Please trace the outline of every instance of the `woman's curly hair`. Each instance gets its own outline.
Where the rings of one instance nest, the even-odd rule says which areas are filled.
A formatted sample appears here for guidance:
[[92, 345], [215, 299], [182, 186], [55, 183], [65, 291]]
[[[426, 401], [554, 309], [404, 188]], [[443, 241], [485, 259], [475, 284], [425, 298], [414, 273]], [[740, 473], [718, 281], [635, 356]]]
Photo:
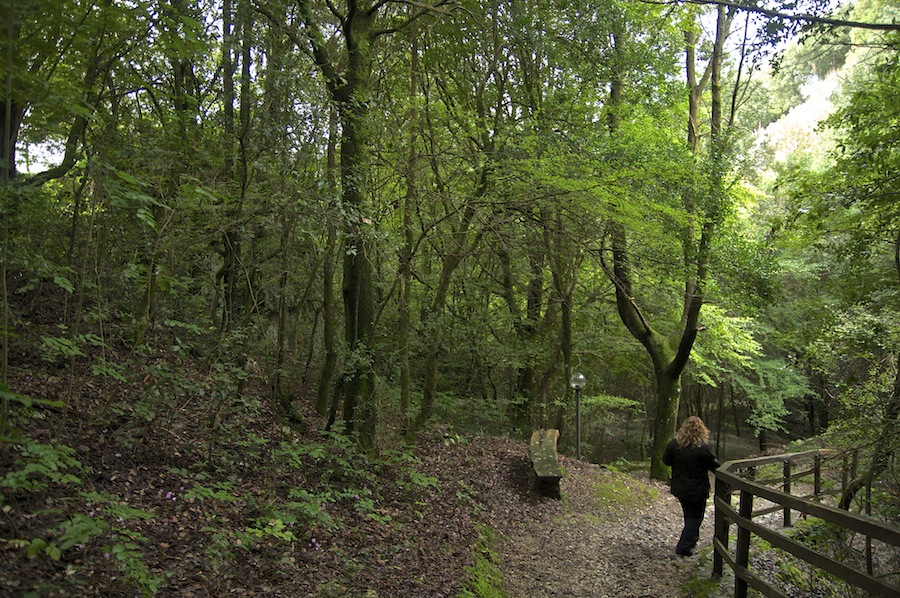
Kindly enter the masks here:
[[675, 437], [678, 448], [695, 447], [699, 447], [708, 443], [709, 437], [709, 432], [700, 417], [694, 416], [689, 416], [683, 423], [677, 432]]

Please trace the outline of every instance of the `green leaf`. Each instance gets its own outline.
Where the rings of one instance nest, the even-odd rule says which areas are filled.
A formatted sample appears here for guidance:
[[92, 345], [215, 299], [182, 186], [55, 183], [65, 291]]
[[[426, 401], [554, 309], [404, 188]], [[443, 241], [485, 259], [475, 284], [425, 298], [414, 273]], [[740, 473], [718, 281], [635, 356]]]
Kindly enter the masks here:
[[65, 402], [57, 400], [51, 400], [29, 397], [31, 396], [16, 393], [10, 390], [8, 386], [4, 383], [0, 382], [0, 396], [11, 402], [18, 403], [26, 407], [31, 407], [36, 405], [53, 408], [60, 408], [64, 406]]
[[69, 293], [73, 293], [75, 289], [73, 283], [66, 277], [60, 274], [55, 274], [53, 278], [55, 283]]
[[157, 225], [156, 220], [151, 210], [144, 206], [139, 207], [136, 214], [138, 219], [146, 224], [155, 231], [157, 231]]

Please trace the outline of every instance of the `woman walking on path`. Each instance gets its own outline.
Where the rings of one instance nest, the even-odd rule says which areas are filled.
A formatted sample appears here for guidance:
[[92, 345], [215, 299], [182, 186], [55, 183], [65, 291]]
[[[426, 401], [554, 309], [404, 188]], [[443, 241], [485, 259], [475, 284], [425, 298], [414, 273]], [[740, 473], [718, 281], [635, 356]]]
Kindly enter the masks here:
[[691, 556], [699, 538], [699, 530], [705, 514], [706, 504], [710, 491], [708, 472], [719, 468], [719, 462], [708, 445], [709, 431], [698, 416], [690, 416], [683, 423], [677, 432], [675, 437], [667, 446], [663, 456], [663, 462], [672, 468], [671, 492], [681, 502], [684, 518], [684, 527], [675, 549], [676, 554], [680, 556]]

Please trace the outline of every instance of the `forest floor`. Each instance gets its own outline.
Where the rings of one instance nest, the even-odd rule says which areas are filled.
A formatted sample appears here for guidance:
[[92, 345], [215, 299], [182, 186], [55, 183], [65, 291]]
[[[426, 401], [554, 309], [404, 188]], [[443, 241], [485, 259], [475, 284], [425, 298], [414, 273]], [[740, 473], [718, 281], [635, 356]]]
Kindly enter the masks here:
[[[498, 553], [506, 589], [511, 597], [663, 597], [717, 595], [716, 585], [710, 581], [711, 565], [712, 509], [705, 520], [698, 555], [688, 558], [677, 557], [674, 552], [682, 522], [680, 506], [663, 483], [651, 481], [645, 475], [622, 472], [561, 456], [566, 475], [561, 484], [561, 500], [541, 498], [528, 485], [529, 464], [524, 443], [493, 438], [476, 440], [484, 445], [478, 474], [487, 476], [479, 495], [485, 510], [485, 518], [499, 534]], [[723, 595], [730, 595], [730, 587], [723, 581]]]
[[[682, 521], [679, 506], [664, 484], [632, 474], [561, 456], [565, 472], [560, 500], [542, 497], [532, 489], [525, 441], [464, 435], [432, 427], [411, 446], [390, 439], [377, 457], [362, 455], [341, 435], [323, 433], [318, 417], [306, 411], [300, 431], [275, 422], [261, 386], [241, 396], [214, 392], [221, 374], [195, 374], [164, 365], [168, 356], [149, 356], [141, 365], [147, 377], [129, 382], [52, 369], [35, 360], [21, 364], [9, 375], [20, 437], [0, 452], [0, 596], [280, 596], [439, 597], [471, 596], [552, 597], [669, 597], [718, 595], [710, 576], [711, 509], [704, 525], [699, 555], [684, 559], [673, 554]], [[494, 593], [477, 589], [497, 571]], [[729, 581], [722, 580], [721, 595], [730, 595]], [[296, 397], [297, 404], [310, 404], [311, 397]], [[69, 406], [43, 402], [66, 398]]]

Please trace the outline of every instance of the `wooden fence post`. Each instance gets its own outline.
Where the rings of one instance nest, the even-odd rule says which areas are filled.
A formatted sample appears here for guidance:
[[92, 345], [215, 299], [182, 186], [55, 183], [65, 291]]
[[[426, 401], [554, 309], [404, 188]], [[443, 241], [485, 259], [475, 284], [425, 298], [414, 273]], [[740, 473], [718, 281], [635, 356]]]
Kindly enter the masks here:
[[[873, 565], [872, 542], [872, 538], [867, 535], [866, 538], [866, 570], [869, 575], [873, 575]], [[871, 505], [871, 498], [872, 480], [870, 475], [867, 480], [866, 487], [865, 501], [866, 505], [865, 510], [867, 516], [871, 516], [872, 512]]]
[[[789, 459], [785, 459], [783, 463], [783, 491], [787, 494], [791, 495], [791, 488], [792, 484], [791, 475], [791, 462]], [[786, 506], [783, 511], [783, 525], [790, 528], [792, 520], [790, 507]]]
[[[739, 524], [738, 528], [735, 561], [736, 566], [749, 571], [749, 552], [751, 536], [750, 530]], [[752, 519], [753, 500], [753, 494], [745, 490], [741, 490], [740, 496], [739, 513], [740, 516], [748, 519]], [[736, 574], [735, 579], [735, 598], [747, 598], [748, 586], [747, 582]]]
[[849, 457], [847, 453], [844, 453], [842, 457], [842, 468], [841, 485], [841, 489], [842, 495], [846, 490], [848, 485], [849, 473]]
[[[715, 482], [714, 509], [714, 544], [717, 540], [721, 545], [723, 550], [728, 550], [729, 544], [729, 535], [730, 523], [723, 510], [718, 506], [720, 501], [730, 506], [731, 500], [730, 490], [724, 481], [716, 477]], [[724, 560], [718, 549], [717, 551], [714, 546], [713, 559], [713, 569], [712, 576], [718, 580], [722, 577]]]
[[813, 499], [817, 501], [821, 500], [821, 476], [822, 460], [821, 455], [817, 454], [814, 458], [814, 495]]

